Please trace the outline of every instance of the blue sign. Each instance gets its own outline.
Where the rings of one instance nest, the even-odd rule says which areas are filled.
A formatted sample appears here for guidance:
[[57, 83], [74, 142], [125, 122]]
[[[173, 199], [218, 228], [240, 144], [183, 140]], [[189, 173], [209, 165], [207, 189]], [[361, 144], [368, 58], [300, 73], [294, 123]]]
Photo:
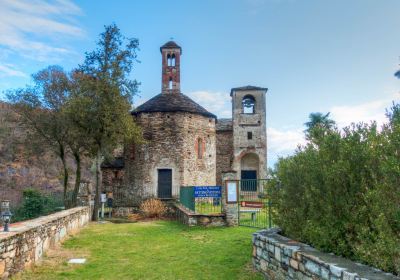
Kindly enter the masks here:
[[194, 197], [204, 197], [217, 198], [221, 198], [221, 186], [195, 186], [194, 189]]

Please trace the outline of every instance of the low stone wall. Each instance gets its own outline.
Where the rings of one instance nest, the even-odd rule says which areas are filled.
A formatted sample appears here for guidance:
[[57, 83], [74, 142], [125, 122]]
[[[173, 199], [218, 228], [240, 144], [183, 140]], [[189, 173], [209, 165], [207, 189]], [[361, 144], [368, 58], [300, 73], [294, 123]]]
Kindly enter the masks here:
[[332, 254], [323, 253], [307, 245], [289, 239], [278, 234], [280, 229], [271, 229], [258, 232], [253, 235], [253, 264], [256, 269], [264, 274], [266, 279], [291, 279], [312, 280], [316, 279], [337, 280], [360, 280], [364, 279], [395, 280], [399, 280], [400, 278], [393, 275], [365, 265], [353, 262], [347, 259], [336, 256]]
[[176, 209], [175, 213], [178, 221], [189, 226], [225, 226], [226, 224], [225, 218], [225, 214], [208, 214], [210, 215], [192, 213], [181, 205], [179, 204], [175, 205]]
[[10, 225], [10, 232], [0, 232], [0, 278], [5, 279], [38, 261], [46, 250], [58, 244], [68, 235], [77, 231], [88, 223], [90, 219], [90, 211], [89, 207], [78, 207], [62, 211], [46, 216], [16, 224]]

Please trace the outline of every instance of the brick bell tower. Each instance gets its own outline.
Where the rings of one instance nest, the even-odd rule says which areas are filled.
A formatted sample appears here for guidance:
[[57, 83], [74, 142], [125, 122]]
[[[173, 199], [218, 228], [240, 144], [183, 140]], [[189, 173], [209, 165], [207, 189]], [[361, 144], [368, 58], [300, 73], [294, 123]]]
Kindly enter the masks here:
[[180, 46], [173, 41], [170, 41], [160, 47], [160, 49], [162, 56], [162, 94], [180, 94], [180, 57], [182, 50]]

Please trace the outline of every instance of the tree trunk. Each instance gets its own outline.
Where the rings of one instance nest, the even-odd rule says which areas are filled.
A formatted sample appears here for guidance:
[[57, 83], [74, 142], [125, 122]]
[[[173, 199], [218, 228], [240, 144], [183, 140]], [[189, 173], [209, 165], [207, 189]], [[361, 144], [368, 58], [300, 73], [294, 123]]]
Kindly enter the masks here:
[[77, 205], [77, 198], [79, 191], [81, 180], [81, 160], [79, 152], [75, 152], [73, 153], [76, 165], [76, 173], [75, 184], [72, 197], [72, 207], [76, 207]]
[[68, 169], [66, 161], [65, 149], [63, 145], [60, 144], [59, 147], [59, 155], [61, 159], [63, 166], [64, 173], [63, 188], [63, 195], [64, 207], [67, 208], [68, 208], [68, 202], [67, 193], [69, 176]]
[[96, 182], [95, 191], [94, 206], [92, 218], [93, 221], [98, 221], [98, 213], [100, 202], [100, 191], [101, 177], [100, 179], [101, 173], [100, 167], [101, 161], [101, 153], [100, 148], [99, 150], [96, 157]]

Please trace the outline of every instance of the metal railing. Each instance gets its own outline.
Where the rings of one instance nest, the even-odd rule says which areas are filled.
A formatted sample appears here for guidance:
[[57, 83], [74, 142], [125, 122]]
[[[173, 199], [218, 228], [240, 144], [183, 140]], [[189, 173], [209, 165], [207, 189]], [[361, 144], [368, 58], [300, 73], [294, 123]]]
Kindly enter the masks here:
[[272, 214], [274, 210], [274, 204], [271, 198], [270, 185], [270, 181], [267, 179], [259, 179], [255, 180], [249, 179], [245, 179], [243, 180], [239, 180], [239, 206], [238, 211], [239, 221], [239, 225], [252, 227], [263, 228], [271, 228], [274, 224], [272, 218]]
[[242, 179], [244, 180], [239, 180], [239, 192], [242, 200], [243, 199], [254, 200], [258, 200], [263, 198], [267, 196], [268, 190], [268, 179]]
[[210, 188], [207, 187], [183, 186], [181, 186], [180, 191], [180, 195], [179, 200], [182, 205], [188, 209], [198, 214], [222, 214], [222, 205], [221, 196], [216, 197], [215, 193], [221, 193], [221, 186], [216, 186], [210, 187], [215, 191], [213, 195], [211, 194], [207, 195], [207, 193], [203, 193], [200, 197], [196, 197], [195, 191], [199, 189], [196, 188]]

